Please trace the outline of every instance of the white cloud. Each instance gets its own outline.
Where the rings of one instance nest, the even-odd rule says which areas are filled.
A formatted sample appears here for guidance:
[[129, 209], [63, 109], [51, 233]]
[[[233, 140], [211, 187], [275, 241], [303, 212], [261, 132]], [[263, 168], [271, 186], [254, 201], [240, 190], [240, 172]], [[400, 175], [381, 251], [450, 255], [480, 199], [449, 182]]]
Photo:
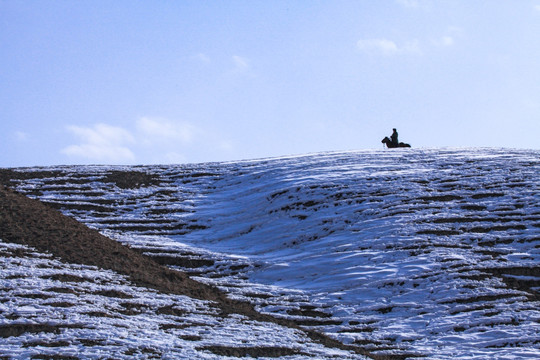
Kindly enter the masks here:
[[133, 142], [134, 139], [131, 133], [123, 128], [106, 124], [100, 123], [91, 128], [90, 127], [72, 126], [68, 126], [68, 130], [77, 136], [85, 140], [89, 143], [106, 146], [108, 145], [126, 142]]
[[419, 42], [416, 40], [403, 44], [405, 45], [399, 46], [394, 41], [386, 39], [381, 38], [377, 39], [362, 39], [357, 42], [357, 48], [361, 51], [371, 54], [381, 54], [387, 56], [402, 54], [420, 54], [420, 49]]
[[194, 56], [195, 59], [203, 63], [208, 64], [212, 61], [211, 60], [209, 56], [203, 53], [199, 53]]
[[237, 71], [245, 71], [249, 69], [250, 67], [249, 60], [246, 58], [236, 55], [235, 54], [232, 58], [233, 61], [235, 65]]
[[451, 46], [455, 44], [455, 40], [454, 37], [450, 36], [447, 35], [433, 41], [433, 42], [436, 46], [447, 47]]
[[15, 141], [16, 140], [20, 142], [23, 142], [28, 140], [29, 138], [29, 134], [25, 132], [21, 131], [16, 131], [14, 134]]
[[238, 68], [248, 68], [249, 66], [249, 61], [245, 58], [240, 56], [234, 55], [232, 58], [235, 64]]
[[92, 161], [107, 163], [115, 163], [132, 162], [136, 158], [127, 144], [132, 144], [135, 140], [131, 133], [123, 128], [104, 124], [97, 124], [92, 127], [72, 126], [68, 126], [67, 130], [80, 139], [81, 143], [76, 145], [71, 145], [61, 150], [62, 153], [71, 157], [77, 157]]
[[357, 43], [358, 48], [363, 51], [368, 52], [379, 52], [386, 55], [390, 55], [394, 54], [398, 52], [398, 48], [395, 42], [385, 39], [366, 39], [362, 40], [359, 40]]
[[161, 118], [142, 117], [137, 121], [136, 126], [140, 138], [146, 142], [151, 142], [152, 143], [166, 141], [175, 141], [183, 143], [188, 143], [192, 141], [197, 130], [196, 127], [189, 123], [185, 122], [174, 122]]
[[418, 7], [419, 5], [419, 1], [417, 0], [396, 0], [397, 3], [405, 7], [412, 8]]
[[220, 135], [211, 130], [201, 128], [185, 121], [174, 121], [169, 119], [156, 117], [143, 117], [133, 122], [128, 128], [102, 124], [98, 124], [91, 126], [68, 126], [66, 130], [74, 136], [75, 140], [73, 144], [62, 149], [61, 153], [79, 161], [106, 164], [159, 163], [182, 163], [192, 161], [199, 161], [192, 155], [199, 153], [215, 153], [215, 158], [233, 151], [232, 145]]
[[540, 11], [540, 5], [535, 5], [534, 8], [536, 11]]
[[462, 28], [452, 26], [454, 27], [448, 27], [446, 34], [443, 36], [439, 38], [432, 41], [433, 45], [441, 47], [449, 47], [455, 45], [457, 40], [463, 37], [464, 36], [464, 32]]
[[454, 45], [455, 41], [453, 37], [451, 36], [445, 36], [441, 39], [441, 43], [445, 46], [450, 46]]

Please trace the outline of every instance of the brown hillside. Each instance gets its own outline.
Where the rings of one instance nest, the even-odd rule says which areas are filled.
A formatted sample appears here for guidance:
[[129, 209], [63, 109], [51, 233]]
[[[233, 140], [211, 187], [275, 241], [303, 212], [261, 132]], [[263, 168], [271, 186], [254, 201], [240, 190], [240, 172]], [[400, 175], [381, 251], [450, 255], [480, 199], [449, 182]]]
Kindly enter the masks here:
[[30, 199], [3, 186], [0, 190], [0, 232], [4, 241], [12, 242], [31, 246], [41, 251], [48, 252], [67, 262], [96, 266], [100, 268], [113, 270], [119, 273], [129, 276], [134, 283], [166, 292], [171, 292], [201, 299], [214, 300], [220, 300], [225, 296], [215, 289], [192, 280], [184, 274], [167, 268], [117, 242], [102, 235], [97, 231], [89, 228], [75, 220], [62, 214], [37, 200]]

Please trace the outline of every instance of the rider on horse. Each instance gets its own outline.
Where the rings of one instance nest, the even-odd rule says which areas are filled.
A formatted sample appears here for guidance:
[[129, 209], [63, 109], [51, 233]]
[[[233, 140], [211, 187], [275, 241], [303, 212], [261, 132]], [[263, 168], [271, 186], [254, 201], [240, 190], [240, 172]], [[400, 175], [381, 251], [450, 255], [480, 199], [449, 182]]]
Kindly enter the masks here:
[[404, 143], [400, 143], [398, 140], [398, 134], [396, 129], [394, 128], [392, 134], [390, 138], [386, 137], [381, 141], [384, 144], [389, 148], [395, 148], [408, 147], [406, 148], [412, 147], [408, 144]]
[[398, 135], [396, 128], [393, 128], [393, 132], [390, 138], [391, 138], [392, 145], [395, 147], [397, 147], [399, 146]]

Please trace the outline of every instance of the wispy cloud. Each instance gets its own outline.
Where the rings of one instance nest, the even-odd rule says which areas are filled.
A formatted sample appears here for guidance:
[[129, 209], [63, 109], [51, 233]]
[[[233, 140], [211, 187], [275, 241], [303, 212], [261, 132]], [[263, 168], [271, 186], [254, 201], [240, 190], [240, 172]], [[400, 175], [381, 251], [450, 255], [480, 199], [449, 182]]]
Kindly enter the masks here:
[[385, 55], [390, 55], [398, 53], [398, 48], [395, 42], [387, 39], [364, 39], [357, 42], [357, 46], [361, 51], [370, 52], [379, 52]]
[[463, 36], [464, 34], [463, 29], [458, 27], [449, 27], [447, 30], [445, 35], [439, 38], [432, 40], [433, 45], [441, 47], [449, 47], [455, 45], [457, 40]]
[[207, 64], [211, 63], [211, 58], [207, 55], [203, 53], [199, 53], [195, 55], [194, 54], [193, 58], [203, 63]]
[[421, 54], [419, 43], [417, 40], [412, 41], [406, 43], [402, 45], [398, 45], [395, 41], [387, 39], [381, 38], [376, 39], [362, 39], [357, 42], [357, 47], [360, 51], [371, 54], [378, 54], [387, 56], [391, 56], [401, 54]]
[[25, 132], [21, 131], [16, 131], [13, 135], [13, 136], [16, 141], [23, 142], [27, 141], [29, 138], [29, 134]]
[[247, 58], [236, 55], [235, 54], [232, 58], [233, 61], [236, 67], [236, 69], [241, 71], [249, 69], [250, 65], [249, 66], [249, 61]]
[[74, 138], [74, 144], [63, 148], [60, 152], [72, 159], [86, 163], [90, 162], [105, 164], [131, 164], [136, 162], [145, 163], [178, 163], [194, 160], [188, 155], [194, 152], [206, 152], [210, 151], [223, 152], [229, 152], [233, 150], [229, 142], [220, 135], [212, 131], [207, 131], [189, 122], [157, 117], [141, 117], [126, 128], [102, 123], [89, 126], [80, 126], [72, 125], [65, 128]]
[[186, 122], [175, 122], [162, 118], [142, 117], [136, 123], [136, 127], [140, 138], [148, 143], [149, 142], [159, 143], [163, 141], [172, 141], [184, 143], [188, 143], [192, 141], [197, 130], [195, 126]]
[[437, 46], [446, 47], [447, 47], [451, 46], [455, 44], [455, 40], [453, 36], [446, 35], [438, 39], [433, 40], [433, 44]]
[[250, 59], [243, 56], [235, 55], [231, 57], [232, 62], [234, 66], [230, 72], [229, 71], [229, 75], [243, 76], [252, 77], [256, 75], [253, 71], [252, 64]]
[[92, 127], [74, 126], [68, 126], [67, 130], [80, 140], [80, 143], [76, 145], [71, 145], [61, 150], [62, 153], [70, 157], [81, 158], [90, 161], [109, 163], [122, 163], [134, 161], [135, 157], [128, 145], [134, 143], [135, 139], [131, 133], [123, 128], [100, 123]]
[[464, 33], [462, 28], [452, 26], [448, 28], [442, 36], [424, 39], [421, 41], [417, 39], [401, 43], [385, 38], [372, 38], [362, 39], [357, 41], [357, 49], [364, 53], [372, 55], [392, 56], [405, 55], [422, 55], [434, 47], [449, 47], [454, 46], [459, 39], [463, 37]]
[[402, 6], [410, 8], [415, 8], [419, 6], [419, 1], [417, 0], [396, 0], [397, 3]]

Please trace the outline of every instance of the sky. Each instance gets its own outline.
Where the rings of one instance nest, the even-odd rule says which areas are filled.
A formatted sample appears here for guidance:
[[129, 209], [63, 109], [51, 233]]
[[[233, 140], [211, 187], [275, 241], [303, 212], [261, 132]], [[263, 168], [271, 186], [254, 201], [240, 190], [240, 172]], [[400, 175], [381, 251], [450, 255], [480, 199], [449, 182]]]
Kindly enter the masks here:
[[382, 149], [381, 139], [397, 127], [400, 139], [416, 148], [449, 147], [477, 147], [540, 148], [540, 0], [386, 0], [208, 1], [192, 0], [172, 1], [32, 0], [0, 0], [0, 167], [73, 164], [171, 164], [237, 160], [328, 151]]

